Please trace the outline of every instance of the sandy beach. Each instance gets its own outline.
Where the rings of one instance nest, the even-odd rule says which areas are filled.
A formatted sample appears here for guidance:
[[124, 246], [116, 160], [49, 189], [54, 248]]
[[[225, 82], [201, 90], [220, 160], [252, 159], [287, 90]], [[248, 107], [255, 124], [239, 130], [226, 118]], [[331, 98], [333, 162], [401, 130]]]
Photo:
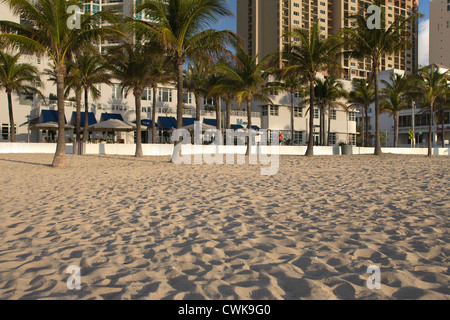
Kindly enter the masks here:
[[[415, 156], [351, 156], [281, 157], [279, 173], [273, 176], [261, 176], [259, 165], [176, 165], [169, 163], [169, 157], [83, 156], [68, 155], [68, 169], [51, 169], [52, 155], [0, 154], [0, 299], [324, 299], [450, 299], [450, 199], [450, 158]], [[69, 290], [67, 268], [72, 265], [80, 266], [82, 288]], [[369, 289], [367, 268], [372, 265], [380, 267], [381, 289]]]

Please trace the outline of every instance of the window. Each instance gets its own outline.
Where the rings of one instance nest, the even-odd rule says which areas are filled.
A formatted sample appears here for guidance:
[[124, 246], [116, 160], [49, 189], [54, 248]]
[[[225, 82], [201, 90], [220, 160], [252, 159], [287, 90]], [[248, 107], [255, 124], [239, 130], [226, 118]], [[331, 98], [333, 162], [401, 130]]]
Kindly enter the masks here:
[[142, 100], [149, 101], [153, 98], [151, 98], [152, 89], [150, 88], [145, 88], [142, 94], [141, 99]]
[[297, 25], [301, 24], [300, 23], [298, 20], [294, 20], [294, 24]]
[[119, 84], [114, 84], [112, 88], [112, 98], [115, 99], [121, 99], [123, 98], [123, 94], [122, 89]]
[[158, 101], [167, 102], [172, 102], [172, 90], [167, 88], [159, 88], [158, 91]]
[[294, 144], [299, 145], [303, 144], [303, 132], [298, 131], [294, 131], [294, 138], [293, 140]]
[[336, 140], [337, 136], [336, 133], [330, 133], [329, 136], [329, 145], [334, 145], [336, 144]]
[[356, 134], [349, 134], [349, 144], [352, 145], [356, 145]]
[[294, 3], [293, 6], [297, 8], [299, 8], [300, 7], [298, 3]]
[[294, 12], [294, 16], [299, 16], [300, 15], [299, 12], [295, 11]]
[[355, 118], [356, 113], [354, 112], [349, 112], [349, 121], [357, 121], [355, 120], [356, 116]]
[[206, 107], [206, 105], [211, 106], [215, 106], [215, 103], [214, 98], [210, 98], [208, 99], [204, 99], [203, 102]]
[[319, 119], [319, 109], [317, 108], [312, 109], [314, 110], [313, 113], [313, 118], [315, 119]]
[[262, 106], [262, 116], [267, 116], [268, 114], [268, 106]]
[[9, 124], [2, 124], [2, 139], [4, 140], [8, 140], [9, 136]]
[[279, 114], [279, 107], [277, 106], [270, 106], [270, 115], [273, 116], [278, 116]]
[[330, 113], [330, 119], [332, 120], [336, 120], [336, 113], [337, 115], [336, 110], [331, 110]]
[[190, 92], [186, 93], [186, 91], [183, 95], [183, 103], [187, 104], [191, 104], [192, 102], [191, 94]]
[[303, 116], [302, 112], [302, 108], [300, 107], [294, 107], [294, 117], [301, 117]]

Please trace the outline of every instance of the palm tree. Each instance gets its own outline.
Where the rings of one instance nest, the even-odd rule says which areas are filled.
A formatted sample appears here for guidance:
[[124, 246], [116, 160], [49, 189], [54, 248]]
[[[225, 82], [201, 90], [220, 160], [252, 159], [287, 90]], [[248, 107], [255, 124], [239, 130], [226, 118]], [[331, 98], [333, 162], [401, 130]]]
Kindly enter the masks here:
[[205, 64], [198, 63], [194, 65], [189, 65], [187, 69], [184, 73], [184, 87], [190, 92], [194, 93], [195, 98], [196, 112], [196, 120], [200, 122], [201, 112], [201, 104], [202, 98], [206, 97], [207, 93], [207, 78], [208, 74], [204, 65]]
[[136, 125], [136, 150], [135, 157], [143, 157], [142, 144], [142, 138], [141, 134], [142, 130], [141, 123], [141, 100], [142, 94], [145, 88], [150, 86], [155, 83], [153, 71], [151, 64], [149, 64], [151, 57], [152, 48], [141, 44], [124, 44], [117, 49], [111, 56], [111, 68], [113, 73], [113, 77], [119, 81], [121, 86], [127, 95], [128, 91], [132, 91], [135, 99]]
[[[317, 86], [319, 94], [319, 103], [323, 105], [324, 110], [323, 114], [325, 119], [325, 115], [328, 114], [328, 119], [326, 139], [325, 137], [322, 138], [324, 145], [329, 146], [329, 143], [331, 131], [331, 111], [336, 109], [335, 107], [339, 106], [348, 112], [348, 108], [346, 104], [342, 102], [336, 101], [341, 98], [348, 98], [348, 92], [344, 88], [342, 83], [334, 76], [329, 76], [322, 82], [319, 78], [317, 81]], [[325, 136], [325, 130], [323, 129], [324, 134]], [[324, 127], [324, 123], [323, 124], [321, 127]]]
[[25, 93], [38, 93], [39, 91], [35, 86], [40, 83], [39, 73], [36, 67], [26, 63], [20, 63], [21, 54], [19, 53], [12, 55], [2, 51], [0, 51], [0, 87], [4, 88], [7, 95], [10, 124], [10, 142], [16, 142], [16, 134], [13, 109], [12, 97], [12, 93], [15, 92], [18, 94]]
[[181, 128], [183, 124], [182, 120], [183, 112], [183, 66], [188, 59], [195, 61], [203, 59], [210, 60], [213, 56], [225, 51], [225, 45], [231, 42], [237, 37], [230, 31], [218, 31], [211, 29], [206, 29], [223, 17], [231, 16], [233, 14], [226, 7], [226, 1], [222, 0], [144, 0], [143, 3], [136, 8], [137, 13], [141, 12], [152, 17], [156, 23], [141, 21], [135, 21], [132, 28], [136, 31], [138, 35], [145, 34], [151, 37], [156, 37], [169, 56], [171, 57], [176, 69], [177, 79], [177, 128]]
[[361, 108], [362, 121], [361, 122], [362, 127], [361, 134], [361, 146], [363, 147], [368, 145], [369, 130], [368, 117], [368, 109], [375, 100], [375, 92], [372, 84], [368, 83], [367, 79], [354, 78], [352, 81], [353, 92], [352, 90], [349, 95], [350, 108]]
[[312, 26], [310, 30], [295, 29], [287, 35], [299, 39], [298, 44], [292, 45], [289, 49], [289, 54], [292, 60], [292, 64], [286, 67], [286, 72], [291, 72], [295, 71], [302, 72], [309, 83], [309, 87], [310, 105], [309, 110], [310, 114], [309, 125], [309, 130], [310, 134], [306, 156], [313, 156], [314, 141], [313, 136], [314, 129], [313, 112], [314, 98], [317, 72], [318, 73], [325, 70], [331, 71], [340, 67], [336, 58], [343, 43], [341, 38], [338, 35], [325, 38], [321, 36], [318, 22]]
[[111, 22], [115, 27], [117, 21], [114, 15], [106, 11], [101, 11], [94, 14], [86, 13], [79, 16], [79, 25], [74, 27], [67, 23], [73, 18], [68, 6], [79, 5], [79, 0], [2, 0], [7, 3], [14, 13], [28, 23], [24, 24], [8, 21], [0, 21], [0, 39], [15, 48], [21, 48], [22, 51], [47, 53], [54, 65], [57, 87], [58, 127], [58, 137], [56, 150], [52, 165], [53, 167], [62, 168], [66, 166], [64, 124], [64, 99], [66, 68], [66, 61], [73, 53], [86, 45], [92, 40], [97, 40], [101, 37], [106, 40], [111, 36], [126, 36], [115, 28], [97, 27], [101, 20]]
[[[81, 107], [82, 101], [83, 85], [81, 80], [75, 70], [71, 70], [70, 65], [67, 68], [67, 74], [65, 79], [66, 81], [66, 92], [65, 96], [68, 96], [69, 92], [73, 90], [75, 94], [76, 110], [76, 141], [77, 143], [81, 142]], [[78, 148], [78, 144], [75, 144], [74, 150], [73, 154], [78, 154], [79, 149]]]
[[275, 60], [270, 63], [275, 65], [275, 67], [269, 71], [272, 74], [276, 81], [270, 82], [269, 81], [268, 86], [274, 90], [278, 90], [288, 92], [290, 96], [290, 103], [291, 115], [290, 119], [291, 127], [291, 141], [294, 141], [295, 130], [294, 126], [294, 122], [295, 96], [298, 95], [303, 96], [304, 90], [305, 81], [304, 76], [302, 71], [296, 70], [291, 70], [287, 72], [286, 66], [289, 66], [292, 62], [289, 52], [283, 51], [282, 56], [283, 60], [282, 61], [283, 66], [280, 68], [276, 67], [280, 64], [278, 55], [274, 56]]
[[436, 101], [436, 108], [439, 112], [439, 118], [441, 125], [441, 129], [442, 141], [441, 139], [442, 144], [442, 148], [445, 148], [445, 112], [446, 110], [450, 110], [450, 87], [449, 85], [446, 95], [438, 98]]
[[411, 33], [407, 30], [407, 26], [418, 19], [419, 14], [414, 14], [406, 19], [399, 15], [389, 27], [386, 23], [383, 0], [377, 0], [376, 3], [382, 10], [380, 24], [381, 28], [370, 29], [367, 23], [367, 17], [363, 14], [352, 16], [349, 18], [354, 19], [356, 26], [353, 28], [344, 29], [343, 33], [346, 35], [346, 41], [351, 50], [350, 57], [361, 58], [371, 58], [371, 71], [370, 82], [375, 84], [375, 146], [374, 155], [381, 155], [380, 125], [379, 120], [380, 106], [379, 91], [378, 74], [380, 70], [382, 57], [401, 51], [408, 49], [412, 46]]
[[74, 60], [68, 62], [68, 67], [70, 70], [70, 78], [77, 78], [79, 82], [84, 90], [84, 104], [85, 108], [84, 119], [83, 136], [82, 141], [84, 142], [88, 141], [88, 132], [89, 100], [89, 93], [95, 100], [100, 96], [100, 92], [96, 86], [100, 84], [106, 84], [111, 85], [109, 67], [103, 57], [98, 52], [91, 50], [85, 50], [74, 57]]
[[[235, 90], [236, 100], [240, 107], [245, 101], [246, 106], [248, 126], [247, 124], [248, 131], [252, 129], [251, 105], [254, 100], [264, 101], [273, 104], [273, 102], [267, 97], [267, 93], [271, 89], [266, 87], [265, 73], [264, 70], [271, 56], [268, 56], [258, 62], [258, 56], [249, 56], [241, 45], [236, 46], [236, 56], [235, 61], [226, 63], [221, 62], [216, 65], [216, 71], [224, 76], [222, 82], [216, 85], [210, 92], [214, 94], [216, 92], [221, 93], [227, 91]], [[248, 139], [246, 156], [251, 153], [251, 141]]]
[[418, 88], [422, 95], [423, 99], [422, 103], [423, 107], [427, 109], [430, 114], [429, 128], [428, 141], [428, 156], [432, 156], [432, 140], [433, 130], [434, 108], [436, 100], [440, 97], [445, 97], [448, 93], [449, 88], [448, 77], [449, 72], [448, 70], [444, 72], [438, 67], [434, 65], [430, 65], [432, 66], [420, 68], [417, 72], [417, 82]]
[[399, 112], [410, 108], [407, 100], [405, 96], [406, 91], [407, 87], [406, 77], [395, 73], [390, 76], [390, 81], [381, 80], [381, 82], [386, 86], [380, 91], [382, 95], [382, 100], [380, 104], [380, 112], [387, 112], [393, 115], [394, 121], [394, 147], [398, 147], [398, 140], [399, 118]]

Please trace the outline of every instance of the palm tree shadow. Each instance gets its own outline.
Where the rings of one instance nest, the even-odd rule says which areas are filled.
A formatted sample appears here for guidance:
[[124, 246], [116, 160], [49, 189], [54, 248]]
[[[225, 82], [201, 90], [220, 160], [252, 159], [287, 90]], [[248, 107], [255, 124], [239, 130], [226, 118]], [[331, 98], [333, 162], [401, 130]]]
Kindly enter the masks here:
[[14, 162], [17, 163], [27, 164], [41, 166], [48, 167], [52, 167], [52, 165], [50, 164], [46, 164], [33, 162], [23, 161], [18, 160], [6, 159], [0, 158], [0, 161]]

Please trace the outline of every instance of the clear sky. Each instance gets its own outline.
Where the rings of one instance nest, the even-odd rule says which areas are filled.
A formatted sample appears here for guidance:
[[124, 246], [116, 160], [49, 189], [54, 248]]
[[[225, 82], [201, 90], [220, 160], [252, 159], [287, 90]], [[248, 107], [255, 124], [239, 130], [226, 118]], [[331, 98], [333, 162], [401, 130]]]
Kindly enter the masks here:
[[[429, 28], [428, 19], [429, 21], [429, 0], [419, 0], [419, 12], [425, 15], [419, 22], [419, 65], [428, 65]], [[219, 30], [230, 30], [236, 32], [236, 0], [228, 0], [228, 6], [230, 10], [234, 13], [234, 16], [222, 20], [215, 28]]]

